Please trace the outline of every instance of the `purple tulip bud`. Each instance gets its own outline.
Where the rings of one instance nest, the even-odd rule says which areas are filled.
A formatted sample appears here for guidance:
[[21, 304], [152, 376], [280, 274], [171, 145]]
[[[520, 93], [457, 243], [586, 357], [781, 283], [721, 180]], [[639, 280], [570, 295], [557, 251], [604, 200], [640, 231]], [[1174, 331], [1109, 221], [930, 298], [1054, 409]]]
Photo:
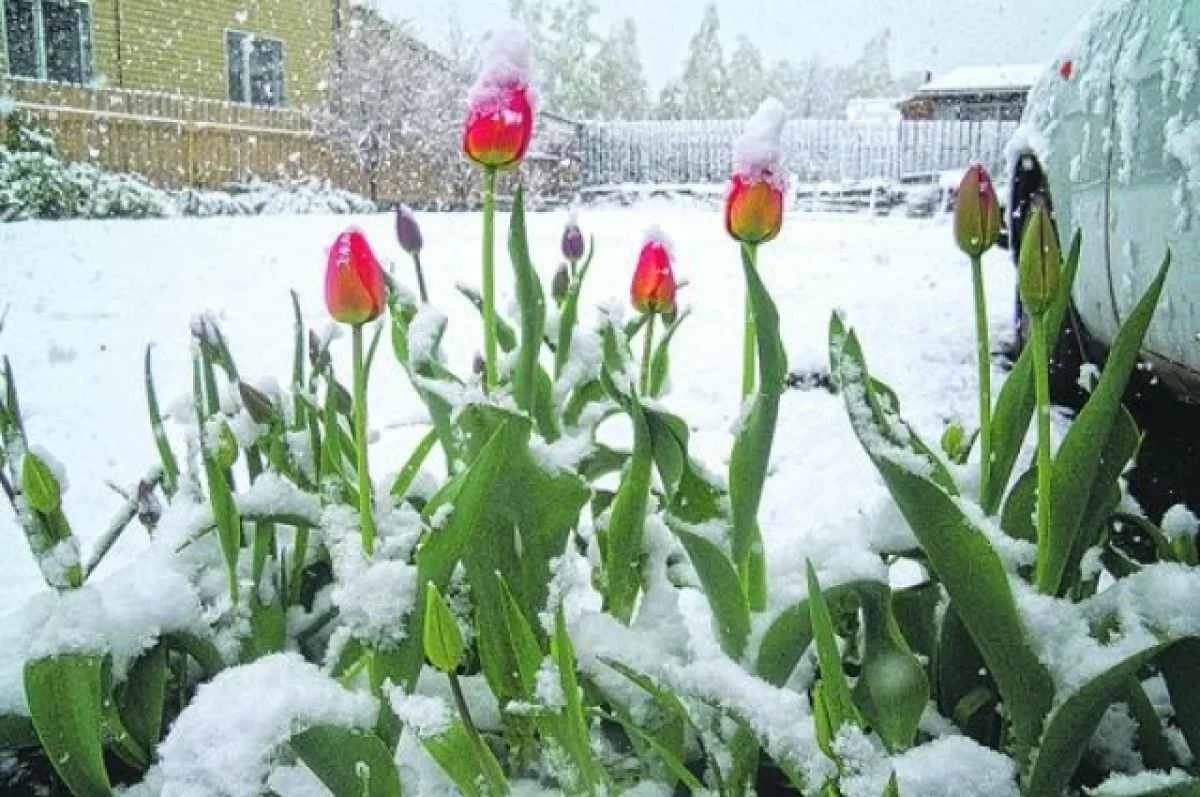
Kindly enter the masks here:
[[402, 204], [396, 208], [395, 222], [397, 239], [401, 247], [410, 255], [418, 254], [423, 246], [423, 237], [418, 223], [410, 208]]
[[585, 241], [581, 230], [576, 221], [573, 213], [564, 230], [561, 244], [563, 257], [572, 263], [576, 263], [583, 257], [585, 250]]

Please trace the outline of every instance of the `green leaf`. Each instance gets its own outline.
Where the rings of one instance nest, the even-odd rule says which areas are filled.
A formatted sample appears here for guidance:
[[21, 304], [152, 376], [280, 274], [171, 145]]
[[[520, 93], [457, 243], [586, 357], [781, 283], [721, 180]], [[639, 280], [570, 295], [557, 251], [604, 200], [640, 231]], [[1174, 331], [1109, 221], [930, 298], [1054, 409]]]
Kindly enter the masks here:
[[502, 768], [487, 745], [478, 745], [461, 720], [455, 718], [446, 732], [441, 735], [420, 739], [428, 752], [466, 797], [504, 797], [510, 790]]
[[179, 467], [165, 430], [157, 396], [152, 369], [152, 346], [147, 345], [144, 358], [144, 381], [148, 411], [152, 432], [163, 469], [162, 487], [165, 494], [170, 498], [175, 494], [178, 485]]
[[443, 505], [453, 500], [453, 510], [444, 526], [430, 535], [416, 555], [420, 589], [413, 611], [409, 614], [406, 638], [394, 651], [380, 656], [386, 674], [398, 684], [410, 689], [414, 687], [423, 663], [423, 645], [425, 594], [426, 584], [431, 583], [444, 590], [464, 552], [476, 535], [484, 533], [483, 519], [501, 466], [508, 455], [510, 430], [507, 425], [499, 427], [483, 446], [471, 466], [446, 486], [422, 511], [427, 520]]
[[322, 725], [312, 727], [291, 737], [290, 746], [299, 758], [336, 797], [401, 797], [401, 786], [392, 755], [379, 737], [371, 733], [334, 725]]
[[572, 280], [571, 285], [560, 310], [557, 343], [555, 351], [554, 378], [560, 379], [570, 357], [570, 351], [574, 332], [578, 325], [578, 306], [583, 286], [595, 254], [594, 240], [590, 243], [588, 254]]
[[[1001, 389], [994, 410], [990, 432], [992, 440], [992, 465], [988, 484], [982, 486], [982, 505], [987, 515], [993, 515], [999, 507], [1027, 434], [1036, 405], [1032, 346], [1026, 346]], [[1045, 317], [1047, 345], [1052, 353], [1069, 306], [1071, 293], [1078, 267], [1082, 243], [1081, 235], [1076, 232], [1061, 275], [1061, 291]]]
[[660, 410], [642, 407], [650, 434], [653, 455], [668, 505], [673, 501], [683, 476], [683, 471], [688, 465], [689, 430], [685, 421], [677, 416]]
[[968, 736], [985, 745], [995, 745], [999, 742], [1001, 719], [998, 714], [981, 710], [987, 705], [994, 706], [999, 699], [994, 679], [989, 676], [985, 660], [952, 603], [946, 609], [941, 625], [933, 671], [937, 685], [936, 694], [939, 709], [944, 716], [951, 717]]
[[581, 788], [575, 789], [573, 793], [598, 795], [608, 794], [604, 773], [596, 761], [591, 747], [589, 723], [583, 707], [577, 673], [578, 669], [573, 646], [568, 633], [561, 604], [556, 611], [554, 634], [551, 639], [551, 656], [559, 673], [560, 685], [564, 700], [563, 729], [560, 740], [564, 745], [582, 781]]
[[537, 677], [543, 657], [541, 645], [535, 632], [521, 610], [507, 583], [501, 575], [497, 576], [504, 606], [505, 629], [512, 647], [517, 665], [517, 673], [521, 687], [521, 698], [530, 702], [535, 696]]
[[225, 667], [225, 663], [218, 648], [209, 640], [189, 632], [173, 632], [162, 635], [161, 642], [166, 646], [171, 649], [185, 654], [195, 660], [205, 676], [210, 678], [220, 672]]
[[1001, 514], [1001, 527], [1010, 537], [1036, 543], [1037, 539], [1036, 517], [1037, 505], [1037, 469], [1035, 463], [1020, 476], [1005, 500]]
[[605, 575], [607, 583], [605, 592], [606, 610], [622, 623], [630, 623], [641, 586], [640, 564], [642, 556], [645, 522], [649, 506], [653, 445], [648, 420], [636, 396], [631, 396], [628, 408], [634, 427], [634, 448], [612, 505], [606, 538]]
[[456, 671], [463, 657], [465, 646], [461, 631], [453, 614], [442, 597], [435, 584], [429, 583], [426, 587], [423, 642], [426, 656], [436, 668], [447, 674]]
[[1122, 409], [1121, 402], [1132, 371], [1137, 363], [1141, 345], [1159, 300], [1172, 258], [1168, 252], [1154, 281], [1121, 328], [1111, 348], [1101, 379], [1084, 408], [1072, 424], [1056, 455], [1051, 475], [1050, 538], [1038, 553], [1037, 585], [1044, 594], [1060, 594], [1071, 557], [1081, 534], [1093, 493], [1100, 485], [1097, 480], [1110, 471], [1100, 465], [1103, 449]]
[[1146, 768], [1152, 770], [1169, 770], [1175, 767], [1176, 762], [1166, 735], [1164, 725], [1141, 682], [1132, 677], [1127, 683], [1124, 699], [1134, 720], [1138, 726], [1137, 747]]
[[[786, 684], [812, 640], [812, 616], [807, 599], [784, 610], [771, 622], [761, 640], [755, 671], [759, 677], [776, 687], [781, 687]], [[824, 594], [826, 602], [837, 604], [860, 589], [879, 589], [883, 586], [872, 582], [850, 582], [825, 589]]]
[[436, 429], [432, 429], [421, 440], [413, 451], [393, 482], [390, 492], [393, 497], [402, 498], [407, 495], [429, 453], [438, 439], [438, 433]]
[[631, 719], [597, 709], [591, 709], [592, 715], [600, 719], [621, 725], [630, 737], [641, 742], [652, 750], [659, 758], [675, 778], [681, 782], [694, 793], [704, 792], [705, 786], [686, 767], [669, 745], [662, 742], [654, 735], [645, 731]]
[[1012, 720], [1019, 756], [1025, 755], [1036, 743], [1042, 720], [1049, 708], [1053, 687], [1048, 675], [1026, 640], [1003, 563], [985, 534], [966, 514], [949, 491], [954, 486], [944, 466], [916, 436], [904, 432], [909, 428], [898, 418], [885, 414], [874, 389], [855, 334], [846, 332], [836, 314], [831, 324], [831, 358], [833, 371], [838, 375], [852, 423], [938, 577], [996, 681]]
[[[502, 352], [509, 353], [517, 349], [517, 334], [506, 319], [497, 314], [496, 319], [497, 342]], [[482, 297], [478, 290], [471, 286], [460, 283], [456, 285], [456, 289], [482, 314], [484, 309]]]
[[513, 204], [508, 245], [510, 257], [514, 272], [517, 299], [520, 310], [521, 333], [512, 375], [513, 395], [517, 405], [532, 417], [537, 417], [537, 392], [538, 358], [542, 347], [546, 314], [544, 293], [530, 257], [526, 231], [523, 187], [518, 184]]
[[762, 610], [766, 603], [765, 564], [763, 558], [761, 533], [758, 523], [758, 511], [769, 465], [787, 367], [786, 356], [779, 331], [779, 316], [775, 305], [743, 246], [743, 267], [749, 300], [756, 323], [759, 376], [758, 387], [750, 410], [741, 425], [732, 450], [729, 471], [729, 489], [733, 524], [732, 553], [752, 610]]
[[39, 743], [37, 733], [32, 721], [29, 717], [14, 715], [0, 715], [0, 751], [14, 751], [37, 747]]
[[1133, 790], [1128, 784], [1118, 781], [1109, 786], [1107, 781], [1088, 791], [1089, 797], [1200, 797], [1200, 780], [1193, 778], [1186, 778], [1164, 786], [1147, 786], [1141, 789]]
[[1200, 682], [1200, 644], [1189, 640], [1185, 640], [1167, 650], [1159, 659], [1160, 668], [1167, 685], [1176, 722], [1194, 756], [1200, 756], [1200, 689], [1195, 688]]
[[57, 479], [47, 464], [36, 454], [28, 450], [22, 459], [21, 492], [31, 508], [43, 514], [50, 514], [61, 508], [61, 488]]
[[650, 365], [650, 396], [656, 398], [660, 397], [665, 389], [670, 368], [670, 345], [678, 329], [690, 314], [690, 309], [677, 316], [674, 322], [668, 326], [662, 339], [657, 345]]
[[103, 657], [83, 654], [66, 654], [27, 662], [24, 669], [24, 683], [32, 720], [42, 746], [60, 778], [66, 783], [74, 797], [110, 797], [112, 790], [104, 763], [102, 737], [104, 696], [102, 692]]
[[153, 751], [161, 738], [163, 727], [163, 716], [167, 693], [167, 647], [160, 642], [136, 660], [128, 672], [125, 682], [118, 687], [116, 699], [122, 723], [139, 747], [147, 751]]
[[822, 695], [834, 736], [847, 724], [863, 725], [853, 700], [841, 659], [841, 654], [836, 640], [831, 616], [811, 561], [806, 561], [806, 571], [808, 590], [808, 602], [823, 691]]
[[214, 460], [214, 453], [202, 445], [201, 455], [207, 478], [209, 490], [209, 499], [228, 576], [229, 592], [232, 601], [237, 604], [239, 591], [238, 563], [242, 542], [242, 525], [224, 469]]
[[736, 660], [744, 654], [751, 629], [750, 607], [733, 564], [719, 547], [706, 538], [679, 528], [672, 528], [683, 545], [700, 579], [703, 591], [713, 612], [722, 649], [727, 655]]
[[[1028, 797], [1056, 797], [1066, 792], [1085, 749], [1108, 708], [1127, 693], [1129, 682], [1139, 671], [1182, 641], [1176, 640], [1153, 646], [1121, 660], [1090, 680], [1063, 700], [1049, 716], [1023, 792]], [[1187, 645], [1194, 653], [1199, 639], [1188, 639]]]
[[913, 745], [920, 721], [930, 699], [930, 683], [921, 664], [906, 646], [892, 615], [890, 591], [883, 589], [863, 595], [863, 658], [858, 679], [852, 693], [857, 706], [890, 751], [894, 753], [906, 750]]

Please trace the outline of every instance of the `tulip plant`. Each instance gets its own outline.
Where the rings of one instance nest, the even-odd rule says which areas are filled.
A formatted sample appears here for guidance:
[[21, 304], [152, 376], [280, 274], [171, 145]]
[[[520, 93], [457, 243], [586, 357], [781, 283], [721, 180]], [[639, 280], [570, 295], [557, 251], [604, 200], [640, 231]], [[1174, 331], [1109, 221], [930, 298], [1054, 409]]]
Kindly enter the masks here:
[[[496, 313], [493, 288], [460, 287], [491, 331], [483, 375], [448, 360], [440, 345], [452, 321], [429, 303], [418, 266], [419, 301], [398, 276], [384, 273], [363, 232], [349, 229], [335, 240], [326, 260], [325, 301], [335, 331], [318, 334], [295, 306], [291, 378], [284, 387], [242, 375], [219, 324], [204, 316], [193, 323], [193, 386], [187, 407], [163, 416], [147, 351], [145, 385], [150, 428], [160, 460], [132, 490], [95, 548], [85, 551], [63, 506], [64, 474], [26, 429], [12, 367], [0, 370], [0, 495], [11, 505], [46, 582], [0, 661], [0, 683], [19, 678], [23, 700], [0, 702], [0, 750], [42, 756], [74, 797], [169, 795], [331, 793], [337, 797], [391, 797], [450, 792], [489, 797], [541, 789], [569, 795], [793, 793], [837, 797], [970, 793], [1046, 797], [1074, 794], [1194, 795], [1200, 739], [1200, 625], [1173, 604], [1200, 596], [1195, 539], [1177, 539], [1129, 511], [1120, 475], [1135, 455], [1140, 435], [1120, 401], [1168, 271], [1165, 263], [1117, 337], [1097, 388], [1054, 452], [1048, 434], [1047, 357], [1065, 315], [1083, 241], [1078, 234], [1063, 259], [1049, 215], [1036, 209], [1021, 245], [1019, 286], [1035, 330], [978, 436], [987, 440], [991, 470], [975, 496], [959, 484], [972, 443], [947, 433], [947, 460], [902, 419], [899, 397], [870, 371], [860, 338], [840, 314], [830, 319], [830, 364], [852, 426], [912, 535], [877, 547], [879, 576], [848, 579], [822, 561], [807, 562], [799, 595], [769, 579], [758, 516], [787, 372], [779, 315], [752, 253], [780, 230], [783, 188], [777, 167], [734, 176], [725, 227], [741, 243], [755, 357], [749, 398], [722, 475], [692, 456], [689, 423], [654, 400], [666, 390], [671, 337], [680, 324], [676, 253], [656, 231], [631, 265], [632, 320], [603, 309], [592, 325], [580, 322], [581, 292], [596, 250], [571, 218], [552, 287], [559, 319], [553, 335], [518, 186], [507, 239], [516, 314]], [[428, 411], [430, 428], [385, 484], [373, 482], [367, 431], [366, 381], [372, 367], [399, 367]], [[508, 66], [486, 73], [499, 103], [471, 115], [465, 145], [489, 178], [525, 146], [497, 129], [532, 112]], [[1133, 783], [1093, 750], [1114, 711], [1148, 775]], [[957, 241], [982, 257], [993, 229], [982, 189], [963, 193]], [[147, 552], [129, 568], [96, 574], [109, 549], [137, 521], [148, 532]], [[415, 256], [422, 243], [417, 217], [402, 209], [395, 220], [400, 245]], [[352, 381], [348, 390], [336, 371], [337, 328], [349, 326]], [[596, 432], [609, 419], [632, 429], [631, 446], [608, 446]], [[1039, 427], [1035, 463], [1014, 479], [1034, 413]], [[376, 365], [369, 325], [389, 335], [395, 365]], [[1155, 541], [1151, 553], [1129, 543], [1124, 523]], [[886, 574], [902, 563], [919, 577], [900, 587]], [[962, 764], [952, 780], [937, 769]]]

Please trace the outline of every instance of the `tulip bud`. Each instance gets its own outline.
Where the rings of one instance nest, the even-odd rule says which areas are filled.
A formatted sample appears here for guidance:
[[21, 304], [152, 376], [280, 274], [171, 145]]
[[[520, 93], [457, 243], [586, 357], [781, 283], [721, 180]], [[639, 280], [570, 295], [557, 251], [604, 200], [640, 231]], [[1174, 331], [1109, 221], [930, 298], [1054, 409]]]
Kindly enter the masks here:
[[631, 286], [631, 301], [635, 309], [643, 313], [669, 313], [674, 310], [676, 298], [676, 284], [672, 268], [672, 256], [667, 244], [654, 231], [650, 235], [641, 252]]
[[395, 223], [396, 235], [401, 248], [410, 255], [419, 254], [423, 246], [423, 237], [418, 223], [410, 208], [402, 204], [396, 208]]
[[955, 201], [955, 237], [959, 248], [970, 257], [979, 257], [994, 246], [999, 237], [1001, 221], [999, 205], [990, 176], [982, 165], [976, 164], [970, 167], [962, 178]]
[[338, 322], [359, 325], [372, 321], [382, 313], [386, 296], [386, 287], [381, 267], [363, 233], [355, 228], [340, 234], [329, 253], [325, 284], [325, 297], [328, 310]]
[[726, 198], [725, 219], [726, 229], [730, 236], [742, 243], [753, 245], [769, 242], [778, 235], [782, 227], [784, 198], [782, 189], [768, 172], [755, 179], [748, 179], [741, 175], [734, 175]]
[[567, 261], [573, 264], [581, 260], [585, 252], [585, 241], [581, 230], [573, 216], [564, 229], [561, 244], [562, 254]]
[[1037, 201], [1034, 205], [1029, 219], [1025, 227], [1019, 257], [1019, 290], [1021, 301], [1031, 316], [1040, 316], [1049, 310], [1059, 293], [1061, 280], [1061, 255], [1056, 233], [1047, 208], [1043, 202]]
[[566, 297], [570, 287], [570, 276], [567, 264], [561, 264], [559, 268], [556, 272], [551, 285], [551, 293], [553, 298], [556, 303], [561, 305]]
[[526, 154], [533, 132], [535, 96], [529, 86], [529, 42], [524, 33], [514, 30], [493, 33], [485, 46], [481, 74], [470, 92], [468, 116], [463, 137], [463, 151], [468, 158], [479, 165], [490, 168], [508, 168], [517, 165]]
[[269, 396], [245, 382], [238, 381], [238, 390], [243, 405], [253, 421], [258, 424], [270, 424], [276, 416], [276, 410]]

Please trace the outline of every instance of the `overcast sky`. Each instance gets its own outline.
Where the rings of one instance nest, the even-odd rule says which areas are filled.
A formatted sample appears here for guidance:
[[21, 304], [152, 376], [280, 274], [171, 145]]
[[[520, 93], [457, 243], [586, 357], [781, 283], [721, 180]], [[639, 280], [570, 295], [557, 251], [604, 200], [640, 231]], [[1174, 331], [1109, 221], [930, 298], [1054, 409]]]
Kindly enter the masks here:
[[[1057, 42], [1064, 38], [1097, 0], [716, 0], [728, 53], [738, 35], [751, 36], [770, 60], [786, 57], [798, 60], [814, 54], [830, 62], [844, 63], [852, 60], [867, 39], [884, 26], [892, 28], [892, 63], [897, 72], [927, 69], [939, 74], [955, 67], [1048, 61]], [[679, 71], [690, 39], [699, 22], [706, 0], [595, 0], [603, 30], [628, 15], [636, 20], [645, 68], [650, 81], [656, 88]], [[474, 38], [508, 17], [508, 0], [374, 0], [392, 16], [411, 20], [424, 38], [437, 47], [456, 29]]]

